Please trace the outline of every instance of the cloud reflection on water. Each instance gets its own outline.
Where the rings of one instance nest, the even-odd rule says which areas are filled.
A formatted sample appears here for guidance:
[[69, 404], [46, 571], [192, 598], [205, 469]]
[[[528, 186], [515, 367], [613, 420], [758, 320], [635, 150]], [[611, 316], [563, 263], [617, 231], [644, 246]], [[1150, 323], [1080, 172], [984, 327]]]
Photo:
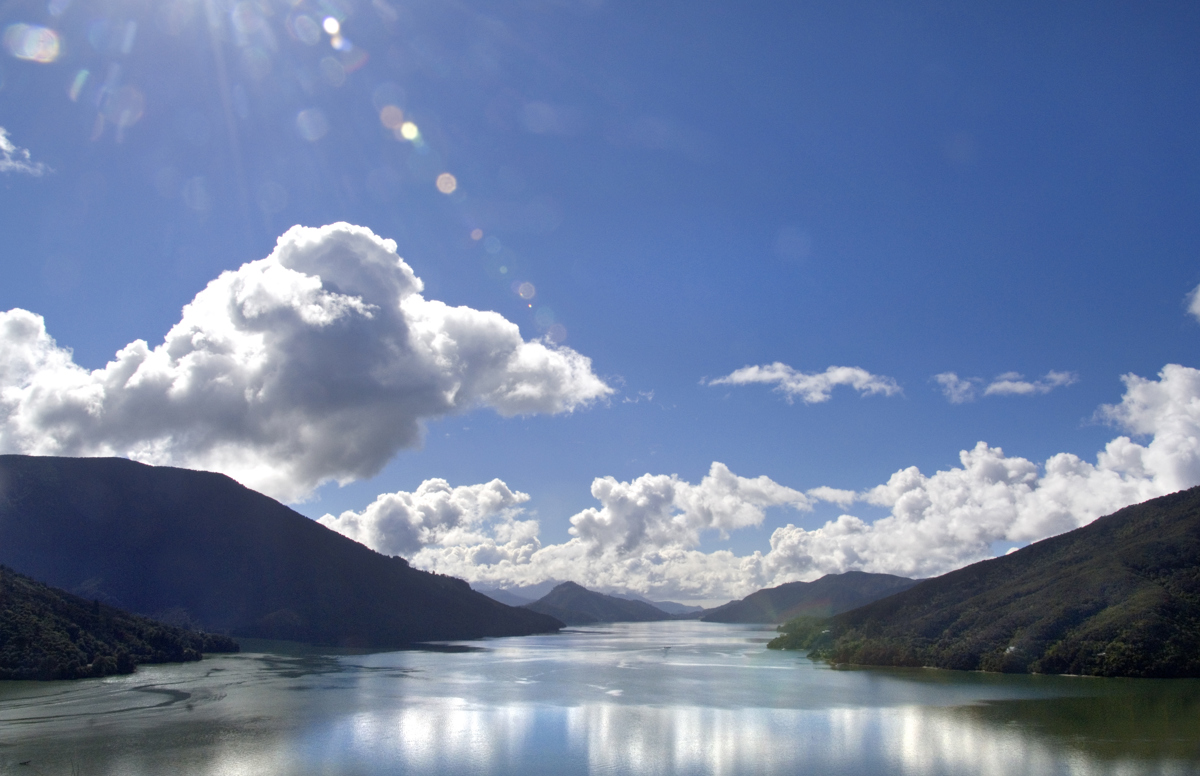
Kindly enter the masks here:
[[[461, 698], [422, 699], [414, 705], [385, 712], [364, 710], [309, 738], [297, 766], [322, 773], [384, 773], [395, 767], [422, 773], [500, 773], [763, 774], [971, 774], [1001, 776], [1017, 773], [1074, 776], [1195, 773], [1196, 762], [1101, 756], [1074, 742], [1037, 737], [1022, 724], [995, 725], [961, 707], [854, 708], [815, 710], [629, 706], [607, 703], [558, 708], [527, 706], [488, 708]], [[281, 744], [277, 757], [290, 747]]]
[[766, 653], [753, 630], [697, 622], [602, 627], [552, 636], [482, 641], [484, 651], [461, 653], [403, 652], [336, 657], [243, 655], [211, 658], [200, 664], [144, 668], [133, 676], [75, 683], [11, 683], [0, 685], [1, 771], [27, 759], [43, 773], [265, 775], [314, 773], [353, 776], [410, 772], [425, 774], [842, 774], [999, 776], [1016, 773], [1085, 776], [1195, 773], [1200, 765], [1200, 683], [1001, 676], [938, 671], [833, 671], [790, 654]]

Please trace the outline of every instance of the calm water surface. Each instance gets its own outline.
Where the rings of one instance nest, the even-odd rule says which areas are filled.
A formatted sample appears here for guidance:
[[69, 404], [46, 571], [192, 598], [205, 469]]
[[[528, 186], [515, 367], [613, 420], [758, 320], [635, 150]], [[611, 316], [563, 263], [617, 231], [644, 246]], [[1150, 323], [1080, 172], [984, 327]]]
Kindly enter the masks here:
[[548, 636], [463, 643], [470, 651], [334, 655], [251, 652], [180, 666], [145, 667], [129, 677], [68, 683], [0, 683], [0, 772], [19, 774], [330, 774], [847, 774], [1200, 774], [1200, 681], [1106, 680], [1063, 677], [1018, 677], [922, 670], [834, 670], [792, 653], [769, 652], [763, 646], [772, 633], [753, 626], [673, 622], [609, 625]]

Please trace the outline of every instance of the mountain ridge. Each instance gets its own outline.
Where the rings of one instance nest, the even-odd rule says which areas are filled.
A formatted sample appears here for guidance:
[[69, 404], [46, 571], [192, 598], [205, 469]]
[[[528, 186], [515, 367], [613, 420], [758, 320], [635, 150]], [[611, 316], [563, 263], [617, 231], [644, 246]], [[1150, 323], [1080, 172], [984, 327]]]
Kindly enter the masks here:
[[837, 663], [900, 666], [923, 666], [967, 670], [1137, 677], [1200, 677], [1200, 486], [1118, 510], [1083, 527], [925, 581], [905, 591], [824, 620], [810, 618], [789, 623], [774, 647], [811, 649], [810, 655]]
[[504, 605], [471, 590], [465, 581], [411, 568], [403, 558], [383, 556], [222, 475], [167, 467], [154, 467], [120, 458], [66, 458], [0, 455], [0, 562], [41, 582], [149, 616], [168, 611], [209, 631], [252, 637], [293, 640], [334, 646], [395, 647], [423, 641], [523, 635], [558, 630], [562, 623], [541, 614]]
[[793, 582], [757, 591], [743, 599], [707, 610], [699, 619], [708, 622], [769, 624], [780, 623], [798, 616], [826, 616], [850, 610], [916, 585], [920, 581], [898, 576], [855, 571], [839, 574], [829, 574], [811, 582]]

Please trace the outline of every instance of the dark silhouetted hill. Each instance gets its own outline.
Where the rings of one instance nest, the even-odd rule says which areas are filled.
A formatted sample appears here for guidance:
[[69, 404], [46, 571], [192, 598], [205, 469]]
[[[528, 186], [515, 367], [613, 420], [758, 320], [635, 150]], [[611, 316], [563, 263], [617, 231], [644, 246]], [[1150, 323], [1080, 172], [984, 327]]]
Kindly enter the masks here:
[[556, 587], [548, 594], [534, 603], [528, 604], [524, 608], [553, 617], [569, 625], [583, 625], [601, 622], [647, 622], [673, 619], [671, 615], [644, 602], [626, 599], [594, 592], [572, 582], [564, 582]]
[[534, 602], [534, 600], [515, 594], [503, 589], [491, 588], [475, 588], [480, 592], [492, 599], [509, 606], [516, 607], [524, 606]]
[[984, 561], [921, 583], [904, 592], [822, 621], [807, 619], [789, 623], [774, 646], [812, 649], [811, 655], [839, 663], [899, 666], [931, 666], [952, 669], [1139, 677], [1200, 677], [1200, 487], [1126, 508], [1073, 531], [1034, 544], [1006, 556]]
[[0, 563], [48, 584], [137, 613], [233, 635], [357, 647], [395, 647], [422, 641], [520, 635], [557, 630], [562, 624], [535, 612], [509, 607], [471, 590], [465, 581], [412, 569], [403, 559], [381, 555], [220, 474], [144, 465], [123, 459], [35, 457], [0, 455]]
[[185, 630], [131, 614], [95, 601], [89, 601], [40, 583], [0, 565], [0, 679], [73, 679], [132, 673], [138, 664], [193, 661], [200, 660], [203, 652], [238, 652], [238, 644], [228, 637]]
[[830, 574], [810, 582], [794, 582], [758, 591], [743, 599], [710, 609], [701, 616], [701, 621], [730, 623], [781, 623], [799, 616], [824, 617], [856, 608], [914, 586], [919, 581], [897, 576], [851, 571], [840, 574]]

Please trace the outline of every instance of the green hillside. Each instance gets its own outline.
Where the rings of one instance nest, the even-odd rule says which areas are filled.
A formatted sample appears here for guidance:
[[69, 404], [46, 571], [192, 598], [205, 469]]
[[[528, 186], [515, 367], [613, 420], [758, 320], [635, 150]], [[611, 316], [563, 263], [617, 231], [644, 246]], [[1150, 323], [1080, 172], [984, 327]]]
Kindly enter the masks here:
[[205, 652], [237, 652], [238, 644], [228, 637], [186, 630], [133, 615], [95, 601], [89, 601], [44, 585], [0, 565], [0, 679], [72, 679], [132, 673], [138, 664], [195, 661]]
[[1120, 510], [1085, 527], [1031, 545], [1015, 553], [981, 562], [921, 583], [908, 590], [825, 620], [803, 618], [788, 623], [772, 647], [811, 649], [810, 655], [837, 663], [896, 666], [928, 666], [952, 669], [1139, 677], [1200, 677], [1200, 488], [1194, 488]]
[[778, 623], [800, 616], [827, 616], [850, 610], [913, 586], [918, 581], [893, 575], [850, 571], [840, 574], [829, 574], [811, 582], [793, 582], [760, 590], [742, 599], [708, 610], [700, 617], [701, 621], [731, 623]]

